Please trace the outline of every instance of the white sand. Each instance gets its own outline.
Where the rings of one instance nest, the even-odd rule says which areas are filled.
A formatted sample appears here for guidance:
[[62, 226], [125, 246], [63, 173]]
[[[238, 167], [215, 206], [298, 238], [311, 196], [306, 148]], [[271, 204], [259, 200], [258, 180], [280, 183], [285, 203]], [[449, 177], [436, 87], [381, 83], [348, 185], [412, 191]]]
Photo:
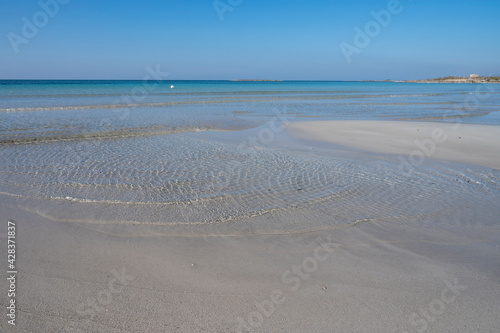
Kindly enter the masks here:
[[301, 138], [329, 142], [374, 152], [396, 154], [402, 155], [408, 159], [413, 155], [412, 159], [418, 162], [424, 157], [429, 157], [435, 159], [445, 160], [477, 165], [500, 169], [500, 126], [449, 123], [383, 121], [316, 121], [308, 122], [292, 123], [286, 126], [293, 134]]
[[[16, 329], [0, 330], [7, 332], [237, 332], [242, 318], [241, 332], [417, 332], [427, 326], [429, 332], [498, 332], [498, 308], [500, 296], [498, 285], [498, 241], [492, 235], [457, 235], [434, 228], [427, 231], [398, 223], [369, 223], [332, 231], [300, 234], [244, 237], [118, 237], [88, 229], [86, 225], [56, 222], [0, 204], [0, 210], [16, 217], [18, 229], [18, 312]], [[459, 290], [449, 290], [449, 284], [458, 286]]]

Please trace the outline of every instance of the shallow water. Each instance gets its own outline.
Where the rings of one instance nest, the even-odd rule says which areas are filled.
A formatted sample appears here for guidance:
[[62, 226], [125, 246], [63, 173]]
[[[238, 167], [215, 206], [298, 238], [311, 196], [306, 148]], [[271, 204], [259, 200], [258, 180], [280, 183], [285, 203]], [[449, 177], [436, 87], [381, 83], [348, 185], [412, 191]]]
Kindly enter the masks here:
[[[51, 142], [5, 146], [2, 150], [2, 160], [7, 161], [1, 165], [3, 196], [11, 198], [23, 207], [55, 220], [100, 225], [110, 230], [123, 232], [123, 225], [147, 225], [168, 234], [196, 235], [254, 233], [284, 233], [333, 228], [362, 222], [381, 221], [417, 222], [437, 215], [458, 223], [475, 223], [486, 226], [496, 222], [500, 197], [500, 174], [497, 170], [429, 162], [411, 174], [399, 170], [396, 158], [380, 155], [362, 155], [358, 152], [340, 151], [312, 146], [306, 149], [305, 144], [287, 145], [287, 133], [276, 134], [277, 142], [264, 145], [239, 144], [245, 137], [230, 143], [221, 140], [226, 134], [196, 133], [184, 133], [148, 137], [100, 140]], [[464, 212], [463, 204], [471, 208]], [[248, 132], [257, 134], [258, 129]]]
[[[497, 170], [430, 161], [411, 174], [400, 171], [396, 157], [366, 153], [292, 139], [280, 126], [283, 122], [307, 119], [428, 119], [447, 121], [482, 122], [499, 123], [500, 85], [431, 85], [380, 83], [297, 82], [287, 83], [174, 82], [175, 90], [169, 89], [170, 82], [159, 85], [137, 104], [115, 103], [141, 82], [77, 83], [10, 84], [0, 86], [1, 145], [0, 150], [0, 195], [9, 202], [52, 219], [89, 225], [113, 233], [136, 233], [132, 226], [149, 226], [152, 233], [189, 235], [282, 233], [305, 232], [382, 221], [424, 227], [430, 221], [446, 221], [451, 224], [486, 226], [497, 224], [500, 198], [500, 175]], [[199, 131], [207, 128], [239, 131], [233, 132]], [[474, 108], [466, 106], [467, 96], [473, 96]], [[468, 94], [479, 89], [481, 94]]]
[[[0, 81], [0, 143], [21, 142], [75, 138], [143, 135], [191, 130], [198, 128], [231, 130], [256, 127], [280, 113], [291, 120], [316, 119], [431, 119], [437, 121], [456, 121], [457, 116], [468, 122], [500, 124], [500, 85], [460, 84], [420, 84], [380, 82], [241, 82], [219, 81], [156, 81], [152, 82], [132, 81]], [[169, 88], [172, 83], [176, 89]]]

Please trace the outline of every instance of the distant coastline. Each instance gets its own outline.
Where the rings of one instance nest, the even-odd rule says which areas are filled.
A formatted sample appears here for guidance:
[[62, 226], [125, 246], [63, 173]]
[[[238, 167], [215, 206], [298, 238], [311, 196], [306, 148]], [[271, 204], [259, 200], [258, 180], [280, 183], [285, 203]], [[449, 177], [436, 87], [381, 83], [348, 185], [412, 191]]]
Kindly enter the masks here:
[[500, 83], [500, 76], [491, 76], [485, 77], [476, 75], [472, 75], [469, 77], [463, 77], [451, 76], [447, 77], [430, 79], [420, 80], [412, 80], [392, 81], [394, 82], [417, 83]]
[[[492, 76], [484, 77], [480, 76], [476, 77], [462, 77], [451, 76], [447, 77], [419, 80], [393, 80], [389, 79], [383, 80], [275, 80], [253, 79], [233, 79], [229, 80], [225, 79], [195, 80], [190, 79], [188, 80], [184, 79], [166, 80], [161, 81], [169, 84], [172, 82], [207, 81], [245, 82], [381, 82], [404, 83], [500, 83], [500, 76]], [[0, 86], [12, 84], [27, 84], [31, 83], [36, 84], [40, 83], [47, 84], [55, 83], [56, 84], [62, 83], [75, 84], [92, 82], [99, 83], [113, 83], [142, 82], [138, 79], [0, 79]]]

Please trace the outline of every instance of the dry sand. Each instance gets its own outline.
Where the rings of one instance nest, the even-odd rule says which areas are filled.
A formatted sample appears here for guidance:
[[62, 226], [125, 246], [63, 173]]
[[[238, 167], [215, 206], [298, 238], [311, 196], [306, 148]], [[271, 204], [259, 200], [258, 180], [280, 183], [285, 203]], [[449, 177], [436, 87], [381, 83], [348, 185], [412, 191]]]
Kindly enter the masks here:
[[380, 153], [398, 154], [403, 156], [409, 160], [410, 156], [419, 163], [422, 156], [431, 158], [484, 166], [500, 170], [500, 126], [451, 123], [414, 122], [388, 121], [314, 121], [310, 122], [291, 123], [287, 127], [293, 134], [306, 139], [324, 141]]

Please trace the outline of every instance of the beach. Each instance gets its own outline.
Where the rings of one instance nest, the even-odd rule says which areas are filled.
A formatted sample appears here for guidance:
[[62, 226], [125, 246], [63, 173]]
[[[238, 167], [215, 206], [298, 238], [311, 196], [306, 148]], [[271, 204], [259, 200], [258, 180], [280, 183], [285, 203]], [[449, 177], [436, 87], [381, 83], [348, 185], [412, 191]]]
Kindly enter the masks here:
[[497, 125], [490, 126], [486, 125], [464, 124], [460, 122], [453, 123], [419, 122], [359, 121], [336, 121], [328, 122], [319, 122], [295, 123], [289, 126], [290, 131], [305, 139], [323, 141], [347, 146], [373, 152], [401, 155], [414, 164], [420, 164], [427, 158], [431, 158], [456, 162], [479, 165], [500, 170], [500, 131]]
[[[0, 210], [3, 218], [0, 256], [7, 259], [7, 220], [16, 225], [16, 324], [9, 332], [447, 332], [495, 332], [499, 331], [500, 237], [500, 140], [497, 93], [491, 93], [483, 104], [464, 115], [453, 106], [463, 101], [466, 91], [447, 86], [376, 83], [352, 84], [329, 83], [233, 82], [213, 88], [201, 83], [173, 82], [180, 95], [160, 86], [140, 105], [121, 107], [112, 101], [138, 83], [84, 86], [86, 93], [72, 98], [82, 88], [53, 88], [45, 86], [29, 94], [14, 86], [18, 100], [0, 96], [0, 116], [2, 120]], [[11, 298], [2, 291], [1, 302], [7, 307]]]
[[[492, 238], [493, 230], [479, 235], [472, 229], [460, 226], [447, 230], [450, 226], [434, 219], [417, 220], [428, 224], [424, 230], [378, 222], [363, 224], [330, 232], [316, 232], [294, 235], [190, 237], [123, 237], [97, 232], [80, 226], [47, 220], [35, 215], [19, 213], [17, 221], [23, 233], [19, 237], [21, 243], [19, 282], [20, 289], [18, 319], [19, 331], [116, 332], [131, 331], [226, 332], [247, 331], [263, 332], [338, 331], [375, 332], [413, 332], [428, 326], [428, 331], [495, 332], [498, 328], [498, 261], [498, 239]], [[110, 285], [117, 277], [123, 280]]]

